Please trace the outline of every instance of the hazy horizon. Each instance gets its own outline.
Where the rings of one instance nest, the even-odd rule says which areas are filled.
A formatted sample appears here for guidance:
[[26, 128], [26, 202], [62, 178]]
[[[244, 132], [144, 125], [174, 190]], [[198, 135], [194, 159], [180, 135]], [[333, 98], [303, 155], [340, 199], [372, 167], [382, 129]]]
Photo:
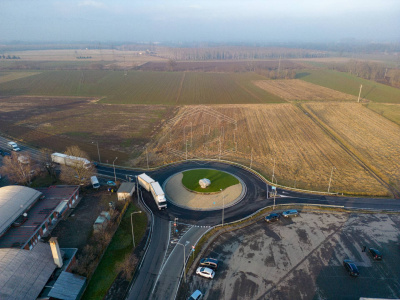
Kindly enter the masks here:
[[0, 40], [5, 41], [46, 42], [77, 41], [95, 41], [118, 42], [124, 41], [141, 42], [199, 42], [203, 41], [216, 42], [241, 42], [246, 43], [259, 42], [263, 43], [274, 42], [280, 43], [291, 42], [330, 42], [349, 39], [373, 42], [400, 42], [400, 6], [398, 0], [371, 0], [367, 2], [359, 0], [350, 1], [338, 0], [313, 1], [309, 0], [298, 1], [294, 0], [270, 1], [253, 0], [247, 1], [208, 0], [198, 1], [179, 0], [175, 1], [134, 1], [118, 0], [112, 1], [90, 0], [38, 0], [34, 1], [24, 0], [19, 1], [3, 0], [0, 4], [0, 25], [3, 30]]

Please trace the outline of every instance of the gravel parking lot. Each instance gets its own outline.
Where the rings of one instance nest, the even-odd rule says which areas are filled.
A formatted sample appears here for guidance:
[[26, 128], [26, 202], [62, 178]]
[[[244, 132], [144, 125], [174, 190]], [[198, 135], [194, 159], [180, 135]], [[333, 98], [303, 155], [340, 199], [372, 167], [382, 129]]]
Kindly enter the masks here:
[[[213, 280], [209, 280], [190, 273], [190, 291], [198, 289], [205, 294], [205, 299], [357, 299], [361, 297], [400, 298], [400, 215], [372, 214], [357, 214], [326, 212], [311, 212], [302, 211], [300, 216], [288, 219], [281, 218], [278, 222], [268, 224], [263, 220], [258, 221], [252, 225], [220, 236], [209, 249], [205, 256], [217, 258], [222, 262]], [[361, 273], [358, 278], [350, 277], [341, 263], [347, 258], [353, 259]], [[363, 246], [378, 248], [383, 255], [383, 261], [374, 261], [368, 252], [362, 252]]]

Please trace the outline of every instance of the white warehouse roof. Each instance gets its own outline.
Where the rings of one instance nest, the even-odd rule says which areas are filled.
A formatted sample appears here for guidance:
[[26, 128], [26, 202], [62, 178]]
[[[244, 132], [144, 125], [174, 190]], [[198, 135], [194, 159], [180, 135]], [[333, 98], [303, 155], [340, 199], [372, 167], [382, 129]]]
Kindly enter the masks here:
[[0, 235], [29, 207], [39, 198], [42, 193], [38, 191], [28, 187], [22, 186], [8, 186], [0, 188]]

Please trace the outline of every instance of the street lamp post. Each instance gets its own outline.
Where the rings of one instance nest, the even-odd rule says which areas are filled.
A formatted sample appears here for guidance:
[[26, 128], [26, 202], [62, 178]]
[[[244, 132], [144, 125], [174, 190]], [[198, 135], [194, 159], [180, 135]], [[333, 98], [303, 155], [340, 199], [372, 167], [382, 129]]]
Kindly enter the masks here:
[[[222, 216], [222, 227], [224, 224], [224, 195], [222, 194], [223, 205]], [[223, 192], [222, 188], [221, 190], [220, 188], [221, 194]]]
[[[97, 149], [99, 160], [100, 164], [101, 162], [101, 161], [99, 149], [98, 143], [96, 140]], [[92, 143], [94, 143], [93, 141]]]
[[332, 176], [333, 174], [333, 170], [336, 169], [333, 165], [331, 172], [330, 178], [328, 186], [328, 193], [329, 193], [331, 185]]
[[133, 249], [135, 248], [134, 233], [133, 228], [133, 224], [132, 215], [138, 213], [142, 213], [142, 211], [138, 211], [136, 212], [132, 212], [131, 215], [131, 223], [132, 235], [133, 245]]
[[118, 157], [116, 157], [113, 162], [114, 176], [115, 182], [116, 184], [116, 176], [115, 165], [114, 164]]
[[186, 275], [185, 260], [185, 245], [182, 244], [178, 242], [177, 241], [177, 245], [181, 245], [183, 248], [183, 262], [184, 278], [185, 283], [186, 281]]

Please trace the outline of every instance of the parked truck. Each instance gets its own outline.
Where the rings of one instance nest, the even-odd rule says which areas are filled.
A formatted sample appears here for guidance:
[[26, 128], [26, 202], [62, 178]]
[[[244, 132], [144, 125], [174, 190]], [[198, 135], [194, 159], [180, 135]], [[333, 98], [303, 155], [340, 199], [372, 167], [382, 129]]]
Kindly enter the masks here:
[[56, 163], [68, 166], [74, 167], [83, 165], [84, 168], [89, 169], [91, 165], [90, 161], [84, 158], [66, 155], [67, 154], [57, 153], [51, 153], [51, 158], [54, 163]]
[[138, 176], [138, 183], [144, 188], [148, 191], [150, 191], [150, 184], [156, 181], [154, 180], [150, 177], [144, 173], [139, 175]]
[[150, 185], [150, 190], [157, 205], [159, 210], [168, 208], [167, 207], [167, 204], [164, 192], [158, 182], [152, 182]]

